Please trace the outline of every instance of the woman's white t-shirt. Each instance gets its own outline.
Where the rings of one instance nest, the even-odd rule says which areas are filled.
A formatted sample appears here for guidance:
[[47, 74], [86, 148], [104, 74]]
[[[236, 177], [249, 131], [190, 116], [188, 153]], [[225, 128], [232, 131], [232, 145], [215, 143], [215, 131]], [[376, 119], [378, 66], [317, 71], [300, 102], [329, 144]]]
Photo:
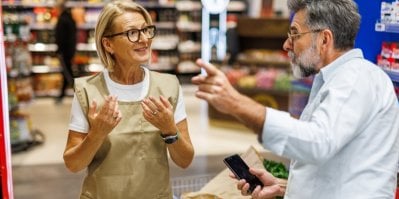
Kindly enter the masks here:
[[[118, 101], [128, 102], [137, 101], [142, 101], [147, 94], [149, 90], [149, 71], [147, 68], [143, 67], [145, 75], [143, 81], [133, 85], [127, 85], [119, 84], [113, 81], [109, 76], [108, 70], [103, 70], [105, 82], [109, 91], [110, 95], [118, 96]], [[75, 95], [74, 95], [71, 108], [71, 116], [70, 120], [69, 129], [74, 131], [83, 133], [87, 133], [89, 129], [89, 125], [87, 120], [79, 103]], [[179, 85], [179, 94], [177, 102], [176, 109], [174, 115], [175, 122], [177, 123], [183, 120], [187, 117], [185, 107], [183, 96], [182, 89]]]

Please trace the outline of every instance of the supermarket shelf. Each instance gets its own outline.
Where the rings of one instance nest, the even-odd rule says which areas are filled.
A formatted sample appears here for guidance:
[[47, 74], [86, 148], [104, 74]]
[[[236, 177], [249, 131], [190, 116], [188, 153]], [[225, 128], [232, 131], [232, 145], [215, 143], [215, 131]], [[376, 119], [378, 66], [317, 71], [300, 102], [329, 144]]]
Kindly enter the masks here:
[[249, 59], [239, 58], [237, 61], [238, 63], [243, 64], [249, 65], [268, 66], [272, 66], [282, 68], [288, 68], [290, 67], [290, 63], [289, 62], [271, 61], [263, 60], [259, 60]]
[[152, 64], [147, 66], [150, 70], [161, 71], [174, 71], [175, 69], [175, 64], [169, 63], [152, 63]]
[[173, 22], [156, 22], [154, 23], [157, 29], [171, 29], [175, 28], [175, 23]]
[[179, 21], [178, 23], [177, 21], [176, 27], [177, 27], [179, 31], [186, 32], [200, 32], [202, 27], [202, 26], [200, 22], [189, 22]]
[[14, 1], [3, 1], [1, 2], [2, 6], [13, 7], [25, 7], [29, 8], [38, 7], [52, 7], [56, 4], [52, 3], [36, 3], [30, 2]]
[[151, 2], [143, 0], [137, 0], [139, 1], [135, 1], [144, 7], [147, 8], [175, 8], [175, 3], [165, 3]]
[[8, 72], [7, 75], [8, 78], [21, 78], [30, 77], [31, 75], [30, 71], [24, 71], [12, 70]]
[[[197, 1], [190, 1], [184, 0], [186, 1], [178, 1], [176, 4], [176, 9], [181, 12], [183, 12], [198, 11], [202, 9], [202, 5], [201, 2]], [[227, 7], [227, 11], [232, 12], [240, 12], [245, 11], [246, 7], [245, 3], [241, 1], [230, 1]]]
[[34, 65], [36, 66], [32, 66], [32, 73], [38, 74], [49, 73], [58, 73], [62, 72], [62, 68], [60, 67], [51, 67], [44, 65]]
[[79, 1], [68, 1], [66, 4], [67, 7], [79, 7], [96, 8], [100, 8], [104, 7], [105, 3], [101, 2], [97, 2], [93, 3], [95, 2]]
[[[54, 30], [55, 28], [55, 24], [51, 23], [32, 23], [28, 25], [31, 30]], [[78, 29], [86, 30], [90, 30], [95, 28], [95, 23], [85, 23], [87, 24], [82, 24], [77, 26]]]
[[41, 43], [38, 43], [34, 44], [29, 44], [28, 46], [28, 50], [31, 52], [56, 52], [58, 48], [56, 44], [47, 44]]
[[[172, 3], [162, 3], [143, 1], [138, 1], [136, 2], [146, 8], [174, 8], [176, 4]], [[73, 2], [68, 2], [67, 6], [75, 7], [78, 6], [90, 7], [97, 8], [101, 8], [106, 4], [103, 2], [94, 3], [82, 2], [77, 2], [71, 1]]]
[[161, 29], [171, 29], [175, 28], [175, 22], [156, 22], [154, 23], [156, 27], [156, 28]]
[[194, 11], [198, 11], [202, 9], [202, 5], [201, 2], [197, 2], [185, 0], [184, 1], [180, 1], [176, 2], [176, 9], [181, 12], [185, 11], [187, 12]]
[[53, 30], [55, 28], [55, 24], [45, 23], [33, 23], [29, 25], [30, 29], [35, 30]]
[[84, 68], [85, 72], [89, 72], [91, 73], [100, 72], [104, 70], [104, 66], [102, 64], [98, 64], [92, 63], [93, 64], [89, 64]]
[[96, 24], [94, 23], [84, 23], [86, 24], [81, 24], [77, 25], [77, 28], [83, 30], [90, 30], [94, 29]]
[[201, 43], [199, 42], [190, 41], [186, 41], [184, 42], [180, 42], [180, 44], [178, 44], [178, 49], [180, 53], [200, 53], [201, 51]]
[[[284, 40], [285, 41], [287, 37], [287, 33], [286, 33], [290, 26], [289, 18], [259, 18], [243, 17], [239, 17], [237, 24], [237, 31], [239, 36], [249, 38], [264, 38]], [[281, 50], [281, 43], [279, 47]]]
[[282, 90], [272, 89], [256, 88], [258, 87], [252, 88], [248, 88], [236, 87], [236, 88], [239, 92], [247, 94], [260, 93], [265, 93], [274, 95], [279, 96], [289, 96], [289, 90]]
[[[176, 37], [167, 37], [163, 39], [162, 37], [157, 37], [159, 38], [155, 38], [152, 44], [152, 49], [155, 50], [171, 50], [176, 49], [178, 41], [178, 38]], [[77, 46], [77, 50], [80, 51], [96, 51], [96, 47], [95, 43], [78, 43]]]
[[[31, 2], [25, 1], [13, 1], [11, 0], [5, 1], [4, 0], [1, 2], [2, 6], [13, 7], [24, 7], [28, 8], [41, 7], [53, 7], [56, 5], [55, 2], [46, 2], [48, 3], [40, 2], [41, 3], [30, 1]], [[68, 1], [66, 4], [67, 7], [83, 7], [102, 8], [104, 5], [104, 3], [92, 3], [81, 1]]]
[[[62, 72], [62, 68], [60, 67], [54, 67], [43, 65], [37, 65], [32, 67], [32, 73], [37, 74], [43, 74], [56, 73], [60, 73]], [[93, 64], [88, 64], [84, 67], [84, 71], [87, 72], [99, 72], [103, 70], [104, 68], [105, 67], [101, 64], [97, 64], [91, 63]]]
[[96, 51], [96, 48], [95, 43], [78, 43], [76, 47], [78, 51]]
[[392, 24], [380, 23], [376, 23], [375, 26], [375, 30], [379, 32], [384, 32], [399, 33], [399, 24]]
[[177, 36], [173, 35], [169, 36], [165, 36], [155, 37], [153, 40], [152, 45], [152, 49], [155, 50], [172, 50], [176, 49], [179, 42], [179, 38]]
[[177, 70], [179, 74], [187, 74], [200, 73], [200, 68], [196, 65], [194, 61], [189, 60], [185, 60], [180, 62], [177, 67]]
[[227, 8], [227, 11], [232, 12], [241, 12], [245, 11], [246, 7], [245, 3], [241, 1], [230, 1]]
[[[55, 44], [51, 44], [38, 43], [34, 44], [29, 44], [28, 47], [29, 51], [32, 52], [56, 52], [58, 48], [59, 47]], [[94, 43], [78, 43], [76, 48], [77, 48], [78, 51], [96, 51], [96, 48]]]
[[[54, 30], [55, 28], [55, 24], [49, 23], [33, 23], [29, 25], [30, 29], [35, 30]], [[84, 24], [78, 25], [77, 28], [83, 30], [90, 30], [95, 28], [95, 23], [86, 23]]]

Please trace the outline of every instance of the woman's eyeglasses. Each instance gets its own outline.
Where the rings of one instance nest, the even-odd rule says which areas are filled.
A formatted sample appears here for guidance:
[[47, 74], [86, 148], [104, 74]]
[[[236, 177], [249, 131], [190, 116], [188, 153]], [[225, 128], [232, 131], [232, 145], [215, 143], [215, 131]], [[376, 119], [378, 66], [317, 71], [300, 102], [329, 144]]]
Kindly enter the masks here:
[[146, 38], [147, 39], [151, 39], [155, 37], [156, 33], [156, 27], [153, 25], [149, 25], [151, 26], [147, 26], [141, 29], [132, 29], [122, 32], [109, 35], [105, 36], [106, 37], [114, 37], [120, 35], [126, 35], [129, 41], [134, 43], [139, 41], [140, 39], [140, 33], [144, 33], [143, 34]]

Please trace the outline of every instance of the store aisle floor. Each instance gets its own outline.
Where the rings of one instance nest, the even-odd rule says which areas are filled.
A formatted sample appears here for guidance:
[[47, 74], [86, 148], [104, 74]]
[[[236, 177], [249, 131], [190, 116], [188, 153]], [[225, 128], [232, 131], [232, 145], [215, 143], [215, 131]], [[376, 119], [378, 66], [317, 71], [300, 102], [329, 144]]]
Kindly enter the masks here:
[[[65, 98], [62, 104], [56, 105], [53, 98], [38, 98], [30, 105], [23, 109], [30, 114], [33, 129], [37, 129], [44, 133], [46, 139], [44, 144], [37, 146], [29, 150], [12, 154], [13, 173], [14, 181], [14, 192], [18, 199], [27, 198], [34, 199], [32, 195], [26, 195], [29, 193], [18, 193], [29, 191], [27, 190], [44, 188], [47, 190], [35, 190], [36, 195], [51, 191], [50, 185], [56, 191], [65, 195], [64, 191], [70, 190], [71, 194], [78, 192], [80, 178], [76, 180], [76, 176], [82, 177], [83, 173], [79, 174], [72, 174], [67, 172], [63, 165], [62, 154], [66, 143], [68, 127], [70, 107], [72, 98]], [[175, 177], [183, 177], [189, 175], [204, 175], [217, 172], [224, 168], [222, 161], [223, 157], [233, 153], [241, 153], [247, 150], [251, 145], [260, 150], [263, 148], [257, 143], [256, 136], [244, 127], [239, 125], [230, 123], [232, 126], [228, 127], [225, 125], [214, 125], [215, 122], [210, 122], [208, 118], [207, 105], [204, 101], [197, 99], [194, 95], [196, 87], [191, 85], [183, 85], [183, 90], [188, 118], [190, 134], [195, 150], [195, 159], [193, 163], [189, 168], [185, 170], [177, 168], [174, 164], [171, 164], [171, 174]], [[76, 189], [56, 187], [58, 183], [67, 183]], [[43, 181], [36, 179], [39, 176], [44, 177]], [[29, 171], [34, 168], [37, 174]], [[45, 180], [47, 175], [49, 180]]]

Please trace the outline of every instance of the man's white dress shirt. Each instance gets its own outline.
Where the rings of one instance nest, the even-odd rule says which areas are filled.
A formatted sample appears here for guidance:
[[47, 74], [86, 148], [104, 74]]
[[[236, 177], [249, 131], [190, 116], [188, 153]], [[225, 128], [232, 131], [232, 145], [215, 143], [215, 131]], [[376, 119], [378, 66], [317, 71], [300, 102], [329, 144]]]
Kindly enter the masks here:
[[264, 147], [277, 154], [291, 159], [289, 179], [285, 199], [390, 199], [394, 198], [399, 157], [399, 106], [391, 80], [378, 66], [364, 59], [361, 49], [352, 49], [322, 69], [315, 77], [307, 106], [305, 108], [299, 120], [292, 118], [288, 113], [267, 108], [266, 119], [264, 125], [262, 138]]

